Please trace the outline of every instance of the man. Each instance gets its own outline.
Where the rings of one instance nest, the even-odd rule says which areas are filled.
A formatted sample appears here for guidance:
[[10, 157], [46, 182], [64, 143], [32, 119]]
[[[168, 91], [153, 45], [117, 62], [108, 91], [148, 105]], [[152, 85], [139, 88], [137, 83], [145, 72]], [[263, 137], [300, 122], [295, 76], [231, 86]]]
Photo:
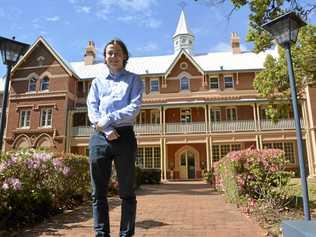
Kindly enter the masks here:
[[89, 156], [92, 190], [93, 214], [95, 231], [97, 237], [110, 237], [109, 211], [107, 197], [108, 186], [111, 175], [112, 160], [114, 162], [117, 173], [119, 188], [119, 195], [122, 201], [122, 207], [120, 229], [120, 237], [133, 236], [135, 228], [136, 208], [135, 181], [135, 163], [137, 148], [137, 143], [133, 129], [134, 120], [140, 110], [143, 88], [141, 81], [138, 75], [127, 71], [125, 69], [129, 56], [127, 48], [121, 40], [115, 39], [107, 43], [104, 50], [104, 61], [109, 70], [109, 74], [103, 78], [95, 78], [92, 82], [87, 100], [88, 114], [90, 122], [95, 126], [95, 133], [91, 136], [89, 146], [90, 152]]

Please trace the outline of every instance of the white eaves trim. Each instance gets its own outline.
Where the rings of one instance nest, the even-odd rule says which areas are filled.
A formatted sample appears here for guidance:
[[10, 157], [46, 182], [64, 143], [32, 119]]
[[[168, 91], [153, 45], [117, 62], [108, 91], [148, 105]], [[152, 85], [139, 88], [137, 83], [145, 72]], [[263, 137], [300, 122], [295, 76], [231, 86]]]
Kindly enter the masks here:
[[56, 59], [60, 64], [67, 72], [70, 76], [75, 76], [78, 80], [79, 78], [79, 77], [71, 68], [68, 64], [57, 52], [57, 51], [52, 48], [41, 35], [35, 42], [22, 57], [12, 69], [12, 72], [14, 72], [20, 65], [32, 52], [36, 46], [40, 42], [44, 44], [44, 45]]
[[204, 75], [204, 71], [200, 66], [194, 59], [186, 50], [182, 49], [181, 50], [173, 61], [171, 65], [169, 67], [165, 73], [164, 77], [167, 78], [171, 71], [174, 67], [178, 61], [181, 57], [183, 55], [185, 55], [190, 61], [198, 70], [202, 75]]

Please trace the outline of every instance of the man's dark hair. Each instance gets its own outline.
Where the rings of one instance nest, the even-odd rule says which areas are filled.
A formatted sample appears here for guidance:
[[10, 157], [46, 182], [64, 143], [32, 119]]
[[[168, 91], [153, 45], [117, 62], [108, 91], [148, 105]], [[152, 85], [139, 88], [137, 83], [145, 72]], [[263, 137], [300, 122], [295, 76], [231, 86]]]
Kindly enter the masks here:
[[124, 42], [121, 40], [117, 38], [115, 38], [111, 40], [105, 45], [104, 50], [104, 56], [106, 56], [106, 49], [108, 45], [113, 44], [113, 45], [115, 44], [120, 46], [123, 52], [124, 55], [125, 53], [126, 58], [123, 62], [123, 66], [125, 67], [129, 58], [129, 53], [127, 48]]

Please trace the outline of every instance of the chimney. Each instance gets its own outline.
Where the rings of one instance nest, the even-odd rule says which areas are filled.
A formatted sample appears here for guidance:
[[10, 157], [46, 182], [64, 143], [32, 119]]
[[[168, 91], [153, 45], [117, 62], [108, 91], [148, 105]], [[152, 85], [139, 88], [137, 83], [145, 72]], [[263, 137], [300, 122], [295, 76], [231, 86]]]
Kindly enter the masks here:
[[93, 41], [89, 41], [88, 44], [87, 48], [86, 49], [84, 57], [84, 61], [85, 65], [90, 65], [94, 64], [96, 56], [96, 50], [95, 45]]
[[238, 32], [232, 32], [231, 37], [231, 45], [233, 54], [237, 54], [241, 53], [240, 44], [240, 39], [237, 33]]

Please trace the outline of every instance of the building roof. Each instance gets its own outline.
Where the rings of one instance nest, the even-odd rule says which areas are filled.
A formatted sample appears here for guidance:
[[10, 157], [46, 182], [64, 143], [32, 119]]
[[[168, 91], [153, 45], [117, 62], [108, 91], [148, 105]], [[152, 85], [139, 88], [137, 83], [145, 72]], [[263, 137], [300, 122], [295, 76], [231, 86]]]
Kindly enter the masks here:
[[[265, 57], [269, 54], [276, 56], [276, 50], [267, 50], [267, 51], [257, 54], [250, 52], [243, 52], [239, 54], [234, 54], [231, 52], [219, 52], [196, 55], [190, 55], [195, 62], [206, 72], [230, 71], [255, 70], [260, 70], [264, 68]], [[155, 56], [149, 57], [131, 57], [128, 62], [126, 68], [128, 70], [141, 75], [153, 75], [158, 74], [162, 75], [165, 74], [181, 52], [176, 55]], [[74, 62], [70, 63], [71, 69], [82, 79], [90, 79], [107, 74], [108, 70], [103, 62], [98, 62], [92, 65], [85, 65], [83, 61], [79, 62]]]
[[17, 69], [33, 51], [37, 45], [41, 42], [51, 53], [57, 60], [61, 65], [70, 75], [75, 77], [79, 79], [78, 75], [74, 72], [70, 65], [54, 48], [41, 36], [40, 36], [27, 51], [19, 60], [14, 66], [12, 69], [12, 72], [16, 70], [16, 67]]
[[193, 34], [190, 30], [187, 23], [186, 18], [182, 9], [181, 13], [178, 23], [176, 30], [176, 31], [173, 36], [173, 38], [177, 36], [178, 35], [184, 35], [186, 34], [194, 36], [193, 35]]

